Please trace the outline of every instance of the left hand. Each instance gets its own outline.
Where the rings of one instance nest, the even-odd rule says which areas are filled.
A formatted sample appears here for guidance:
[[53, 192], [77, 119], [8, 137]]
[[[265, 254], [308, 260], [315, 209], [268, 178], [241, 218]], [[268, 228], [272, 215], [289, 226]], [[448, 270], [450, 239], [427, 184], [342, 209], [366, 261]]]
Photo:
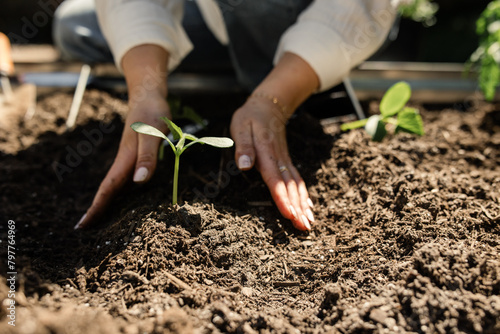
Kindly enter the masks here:
[[264, 97], [250, 97], [245, 104], [234, 113], [231, 124], [231, 135], [235, 142], [236, 150], [235, 157], [240, 170], [249, 170], [255, 165], [269, 189], [278, 209], [285, 218], [290, 220], [297, 229], [305, 231], [311, 229], [310, 223], [315, 221], [311, 210], [312, 204], [305, 183], [292, 162], [288, 150], [286, 138], [286, 117], [276, 105]]

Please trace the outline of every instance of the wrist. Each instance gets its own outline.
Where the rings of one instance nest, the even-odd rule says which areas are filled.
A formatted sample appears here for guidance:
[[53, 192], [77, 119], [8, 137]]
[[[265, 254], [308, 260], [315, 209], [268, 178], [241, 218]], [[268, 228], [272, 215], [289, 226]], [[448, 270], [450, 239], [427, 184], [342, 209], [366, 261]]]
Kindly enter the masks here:
[[287, 106], [280, 102], [280, 101], [276, 96], [265, 93], [267, 92], [259, 91], [255, 91], [248, 97], [249, 99], [253, 98], [258, 99], [262, 99], [267, 100], [267, 101], [272, 103], [274, 107], [280, 110], [283, 115], [286, 115], [287, 110], [288, 110]]
[[165, 99], [167, 95], [167, 89], [168, 59], [169, 55], [167, 51], [158, 46], [146, 44], [137, 46], [129, 50], [124, 56], [122, 60], [122, 66], [127, 84], [129, 96], [129, 100], [138, 102], [147, 99], [161, 98]]
[[290, 53], [285, 53], [278, 63], [260, 85], [256, 88], [251, 96], [264, 98], [266, 97], [279, 107], [285, 112], [288, 117], [294, 112], [296, 108], [318, 89], [319, 85], [319, 79], [317, 75], [310, 65], [297, 55]]

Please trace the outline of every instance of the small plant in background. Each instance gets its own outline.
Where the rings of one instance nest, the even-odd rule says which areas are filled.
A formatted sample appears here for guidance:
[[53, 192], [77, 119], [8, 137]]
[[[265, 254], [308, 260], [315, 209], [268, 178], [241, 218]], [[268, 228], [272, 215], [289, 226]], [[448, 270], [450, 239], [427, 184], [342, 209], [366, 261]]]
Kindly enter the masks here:
[[[178, 178], [180, 159], [180, 155], [189, 147], [197, 143], [209, 145], [220, 148], [227, 148], [233, 146], [234, 142], [230, 138], [220, 137], [206, 137], [198, 138], [193, 135], [185, 133], [179, 127], [166, 117], [160, 118], [166, 123], [173, 137], [177, 142], [175, 145], [166, 135], [156, 128], [147, 124], [140, 122], [136, 122], [131, 125], [131, 128], [138, 133], [149, 135], [161, 138], [167, 141], [174, 152], [175, 157], [174, 170], [172, 205], [177, 204], [178, 182]], [[186, 143], [187, 139], [191, 142]]]
[[423, 122], [417, 109], [405, 106], [411, 97], [411, 89], [408, 83], [404, 82], [398, 82], [387, 90], [382, 99], [379, 107], [380, 111], [380, 115], [374, 115], [366, 119], [356, 121], [347, 123], [341, 125], [341, 130], [345, 131], [362, 127], [364, 126], [367, 133], [371, 136], [373, 141], [380, 141], [387, 135], [386, 124], [391, 124], [395, 126], [394, 133], [402, 132], [406, 132], [420, 135], [424, 135]]
[[435, 15], [439, 9], [439, 5], [435, 3], [430, 0], [392, 0], [394, 4], [398, 6], [398, 10], [402, 17], [408, 18], [413, 20], [417, 22], [421, 22], [424, 26], [429, 27], [436, 23], [436, 19]]
[[500, 0], [490, 1], [487, 7], [482, 13], [476, 24], [476, 31], [479, 37], [479, 46], [476, 51], [472, 54], [465, 70], [469, 72], [473, 66], [478, 69], [480, 87], [487, 101], [492, 101], [495, 95], [496, 89], [500, 83]]
[[201, 116], [192, 108], [183, 104], [180, 98], [173, 97], [169, 96], [168, 101], [170, 107], [170, 111], [174, 120], [181, 119], [187, 120], [199, 125], [202, 127], [206, 126], [208, 122]]

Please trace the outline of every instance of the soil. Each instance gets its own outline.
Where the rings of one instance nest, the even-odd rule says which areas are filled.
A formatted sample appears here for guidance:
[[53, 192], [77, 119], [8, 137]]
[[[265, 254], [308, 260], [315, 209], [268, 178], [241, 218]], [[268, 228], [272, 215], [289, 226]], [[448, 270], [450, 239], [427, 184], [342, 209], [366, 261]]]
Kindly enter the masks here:
[[[420, 138], [409, 134], [391, 135], [380, 143], [372, 142], [362, 130], [340, 133], [337, 125], [324, 126], [307, 112], [301, 112], [288, 123], [290, 154], [306, 182], [315, 205], [316, 220], [311, 233], [300, 233], [280, 216], [257, 171], [240, 173], [235, 169], [232, 149], [220, 150], [204, 146], [193, 147], [181, 156], [180, 206], [171, 207], [172, 154], [166, 154], [151, 182], [143, 186], [129, 185], [115, 201], [98, 229], [80, 232], [72, 229], [89, 205], [98, 186], [115, 157], [127, 106], [121, 97], [90, 89], [85, 96], [76, 128], [67, 132], [64, 123], [72, 98], [70, 92], [58, 91], [40, 97], [33, 119], [25, 120], [23, 111], [5, 118], [0, 133], [0, 238], [1, 242], [0, 333], [458, 333], [500, 333], [500, 106], [476, 102], [465, 110], [419, 106], [424, 120], [426, 135]], [[200, 135], [228, 135], [229, 117], [216, 114]], [[202, 102], [188, 97], [185, 101], [206, 115], [203, 105], [215, 105], [229, 112], [233, 107], [225, 98], [211, 97]], [[15, 283], [15, 328], [10, 323], [8, 271], [17, 271]], [[14, 268], [7, 268], [7, 244], [15, 239]], [[8, 239], [9, 224], [15, 224], [15, 235]], [[376, 112], [377, 102], [369, 102], [369, 109]]]

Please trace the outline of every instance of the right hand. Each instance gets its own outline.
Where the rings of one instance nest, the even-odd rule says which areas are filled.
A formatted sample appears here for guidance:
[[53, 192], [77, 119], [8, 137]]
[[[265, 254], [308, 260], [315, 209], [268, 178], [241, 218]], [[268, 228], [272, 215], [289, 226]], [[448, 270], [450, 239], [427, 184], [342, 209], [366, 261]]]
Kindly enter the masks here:
[[147, 182], [153, 174], [156, 167], [158, 150], [161, 140], [160, 138], [139, 134], [129, 126], [135, 122], [142, 122], [155, 127], [164, 133], [167, 129], [167, 125], [159, 118], [164, 116], [171, 118], [170, 112], [167, 101], [167, 69], [169, 54], [165, 49], [156, 45], [144, 44], [130, 49], [122, 58], [121, 63], [127, 84], [129, 95], [129, 109], [117, 155], [110, 169], [101, 184], [90, 207], [74, 228], [77, 229], [86, 228], [96, 224], [114, 197], [130, 179], [137, 183]]
[[115, 196], [131, 178], [135, 183], [143, 183], [148, 181], [154, 173], [156, 166], [158, 149], [162, 139], [156, 137], [140, 134], [131, 129], [130, 125], [139, 121], [154, 126], [163, 132], [167, 131], [167, 125], [159, 118], [164, 116], [171, 118], [170, 111], [166, 99], [161, 95], [149, 96], [143, 100], [130, 105], [130, 109], [126, 119], [125, 126], [122, 136], [117, 155], [110, 169], [101, 184], [94, 198], [91, 206], [75, 227], [75, 229], [84, 229], [96, 224]]
[[255, 166], [262, 176], [271, 193], [272, 197], [283, 217], [290, 220], [297, 229], [304, 231], [309, 231], [314, 218], [312, 211], [312, 202], [309, 197], [306, 185], [291, 160], [286, 139], [286, 115], [266, 98], [256, 98], [250, 97], [243, 106], [238, 109], [233, 116], [231, 124], [231, 133], [236, 146], [235, 158], [241, 170], [248, 170]]

